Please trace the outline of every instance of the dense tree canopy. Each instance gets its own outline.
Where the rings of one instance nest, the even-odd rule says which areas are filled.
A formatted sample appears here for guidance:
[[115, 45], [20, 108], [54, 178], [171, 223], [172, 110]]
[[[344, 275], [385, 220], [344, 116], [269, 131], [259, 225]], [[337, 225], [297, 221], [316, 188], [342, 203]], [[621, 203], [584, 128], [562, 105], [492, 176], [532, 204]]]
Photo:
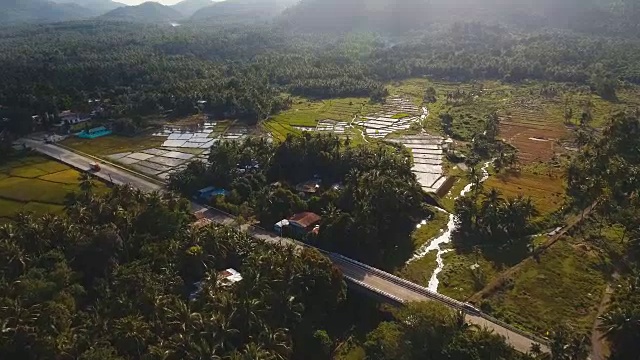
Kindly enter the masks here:
[[[217, 198], [212, 201], [215, 206], [246, 217], [256, 217], [264, 227], [271, 229], [275, 222], [304, 210], [313, 211], [323, 216], [319, 236], [308, 239], [317, 246], [375, 264], [388, 267], [406, 257], [413, 249], [408, 236], [415, 223], [425, 218], [430, 213], [423, 205], [425, 195], [411, 170], [411, 159], [407, 150], [397, 145], [380, 142], [352, 146], [350, 139], [341, 139], [334, 135], [305, 133], [301, 136], [289, 136], [281, 143], [275, 144], [263, 139], [250, 138], [240, 142], [224, 142], [212, 147], [208, 164], [192, 163], [187, 169], [172, 176], [169, 187], [190, 196], [197, 190], [212, 185], [229, 190], [230, 194], [224, 198]], [[320, 185], [311, 193], [304, 194], [297, 186], [309, 181], [317, 181]]]
[[638, 226], [638, 217], [640, 213], [640, 202], [639, 197], [640, 181], [638, 175], [640, 171], [640, 147], [638, 134], [640, 134], [640, 115], [637, 111], [633, 113], [619, 113], [614, 116], [601, 134], [594, 134], [586, 129], [578, 135], [577, 141], [581, 147], [581, 151], [573, 160], [567, 170], [567, 192], [575, 207], [579, 208], [596, 203], [595, 213], [607, 222], [622, 227], [621, 238], [623, 244], [624, 256], [618, 269], [619, 277], [613, 298], [607, 312], [600, 317], [600, 331], [611, 345], [611, 359], [628, 359], [638, 355], [635, 349], [640, 338], [640, 279], [638, 271], [640, 267], [640, 230]]
[[56, 113], [66, 109], [87, 111], [87, 99], [108, 99], [113, 115], [145, 115], [171, 110], [179, 114], [196, 112], [198, 101], [207, 101], [202, 109], [217, 116], [244, 118], [256, 122], [289, 105], [285, 93], [317, 98], [344, 96], [367, 96], [380, 101], [386, 94], [383, 82], [419, 76], [429, 76], [454, 80], [497, 79], [516, 82], [531, 79], [589, 84], [605, 97], [614, 98], [619, 80], [640, 84], [640, 44], [635, 40], [616, 37], [604, 38], [581, 34], [549, 31], [527, 31], [477, 23], [461, 23], [439, 27], [437, 31], [411, 33], [411, 37], [398, 37], [390, 47], [387, 38], [377, 35], [353, 35], [295, 34], [278, 27], [205, 27], [190, 25], [176, 28], [120, 23], [80, 22], [29, 27], [0, 29], [0, 77], [0, 105], [33, 114]]
[[[191, 227], [188, 203], [173, 197], [156, 194], [147, 195], [127, 188], [116, 188], [106, 196], [92, 195], [88, 185], [82, 194], [70, 198], [66, 216], [20, 217], [15, 224], [0, 227], [0, 255], [4, 260], [0, 265], [0, 359], [201, 359], [205, 358], [252, 359], [316, 358], [312, 351], [323, 343], [316, 335], [331, 323], [330, 317], [345, 296], [345, 287], [340, 274], [327, 259], [315, 251], [276, 247], [261, 242], [231, 228], [215, 226]], [[222, 285], [217, 271], [232, 267], [241, 273], [243, 280], [231, 286]]]
[[399, 310], [395, 314], [395, 321], [389, 322], [382, 322], [375, 330], [368, 334], [365, 346], [367, 358], [385, 360], [405, 359], [410, 360], [426, 359], [439, 360], [449, 359], [468, 360], [501, 359], [534, 359], [524, 354], [520, 354], [504, 342], [504, 338], [485, 329], [478, 328], [465, 323], [464, 315], [453, 311], [435, 303], [415, 303]]

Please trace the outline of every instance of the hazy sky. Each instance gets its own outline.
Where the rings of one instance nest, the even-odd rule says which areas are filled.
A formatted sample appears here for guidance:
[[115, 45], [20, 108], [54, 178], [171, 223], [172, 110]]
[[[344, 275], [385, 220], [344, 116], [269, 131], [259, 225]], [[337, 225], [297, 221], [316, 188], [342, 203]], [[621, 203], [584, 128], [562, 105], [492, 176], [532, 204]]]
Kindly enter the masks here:
[[[123, 3], [129, 5], [137, 5], [141, 3], [145, 2], [145, 0], [117, 0], [117, 2]], [[159, 3], [167, 5], [172, 5], [182, 0], [155, 0], [155, 2], [159, 2]]]
[[[137, 5], [150, 0], [115, 0], [117, 2], [123, 3], [129, 5]], [[172, 5], [181, 1], [182, 0], [151, 0], [165, 5]], [[219, 1], [221, 0], [216, 0]]]

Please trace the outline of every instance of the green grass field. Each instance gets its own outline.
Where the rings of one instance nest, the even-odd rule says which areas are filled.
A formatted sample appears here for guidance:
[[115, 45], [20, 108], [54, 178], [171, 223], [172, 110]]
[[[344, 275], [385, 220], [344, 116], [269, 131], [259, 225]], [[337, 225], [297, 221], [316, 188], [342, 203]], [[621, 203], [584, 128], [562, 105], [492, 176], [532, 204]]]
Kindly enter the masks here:
[[437, 266], [436, 257], [437, 259], [437, 251], [431, 251], [421, 258], [413, 261], [402, 268], [401, 270], [397, 271], [396, 275], [402, 278], [423, 286], [427, 286], [433, 273]]
[[412, 238], [414, 246], [417, 249], [428, 242], [435, 237], [441, 233], [441, 229], [445, 228], [448, 222], [449, 216], [445, 213], [434, 209], [434, 219], [427, 221], [426, 225], [423, 225], [412, 234]]
[[[8, 223], [18, 212], [31, 212], [38, 215], [46, 213], [59, 213], [63, 212], [65, 196], [70, 192], [78, 191], [80, 173], [63, 164], [38, 156], [28, 155], [9, 162], [0, 166], [0, 223]], [[99, 191], [105, 190], [106, 186], [100, 182], [96, 182]]]
[[471, 253], [458, 253], [453, 250], [443, 255], [443, 260], [445, 264], [443, 270], [439, 275], [439, 292], [443, 294], [459, 300], [464, 301], [476, 292], [483, 288], [487, 283], [495, 278], [500, 272], [494, 263], [489, 261], [482, 256], [477, 257]]
[[491, 309], [493, 315], [514, 325], [543, 335], [557, 324], [568, 323], [577, 331], [589, 332], [592, 327], [606, 282], [607, 274], [603, 272], [598, 252], [585, 245], [567, 238], [555, 244], [542, 255], [539, 262], [531, 261], [527, 262], [507, 285], [487, 300], [485, 305]]
[[470, 183], [468, 179], [464, 173], [457, 176], [457, 180], [455, 182], [447, 195], [441, 199], [440, 198], [440, 203], [444, 209], [450, 212], [454, 212], [455, 201], [460, 195], [463, 189]]

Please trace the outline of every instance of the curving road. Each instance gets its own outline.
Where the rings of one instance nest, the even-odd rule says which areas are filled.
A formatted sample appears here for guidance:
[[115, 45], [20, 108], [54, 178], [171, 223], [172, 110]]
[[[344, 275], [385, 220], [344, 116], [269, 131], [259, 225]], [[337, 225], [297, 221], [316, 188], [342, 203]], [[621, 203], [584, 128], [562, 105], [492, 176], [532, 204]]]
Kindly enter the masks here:
[[[539, 344], [545, 342], [488, 316], [465, 308], [463, 303], [431, 291], [423, 287], [385, 272], [340, 255], [324, 252], [342, 272], [348, 281], [386, 298], [392, 302], [400, 303], [416, 301], [437, 301], [452, 308], [466, 311], [466, 322], [490, 329], [506, 338], [507, 342], [520, 352], [528, 352], [534, 344]], [[102, 170], [93, 174], [106, 181], [121, 185], [130, 185], [147, 192], [163, 190], [163, 186], [156, 180], [133, 172], [117, 165], [100, 160]], [[80, 170], [88, 171], [90, 163], [96, 160], [89, 155], [83, 155], [67, 150], [55, 145], [29, 139], [23, 139], [25, 145], [43, 154], [58, 160]], [[294, 240], [280, 237], [261, 229], [245, 225], [241, 228], [257, 238], [270, 242], [292, 244], [296, 246], [307, 246]], [[192, 203], [192, 211], [202, 211], [207, 219], [217, 223], [230, 224], [234, 223], [234, 218], [230, 215]], [[543, 344], [541, 349], [548, 352], [548, 348]]]

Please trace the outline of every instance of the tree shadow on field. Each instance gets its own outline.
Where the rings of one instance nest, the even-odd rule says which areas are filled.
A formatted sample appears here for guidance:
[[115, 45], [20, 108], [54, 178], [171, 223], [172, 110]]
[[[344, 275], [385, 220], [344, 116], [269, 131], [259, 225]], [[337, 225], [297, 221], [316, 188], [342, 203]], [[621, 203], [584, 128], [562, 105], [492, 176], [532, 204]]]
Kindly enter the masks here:
[[454, 231], [452, 235], [452, 244], [457, 254], [462, 255], [474, 255], [481, 256], [486, 260], [491, 262], [497, 267], [511, 267], [519, 263], [531, 255], [527, 241], [514, 241], [510, 244], [504, 244], [502, 245], [485, 241], [483, 242], [471, 235], [463, 233], [459, 231]]

